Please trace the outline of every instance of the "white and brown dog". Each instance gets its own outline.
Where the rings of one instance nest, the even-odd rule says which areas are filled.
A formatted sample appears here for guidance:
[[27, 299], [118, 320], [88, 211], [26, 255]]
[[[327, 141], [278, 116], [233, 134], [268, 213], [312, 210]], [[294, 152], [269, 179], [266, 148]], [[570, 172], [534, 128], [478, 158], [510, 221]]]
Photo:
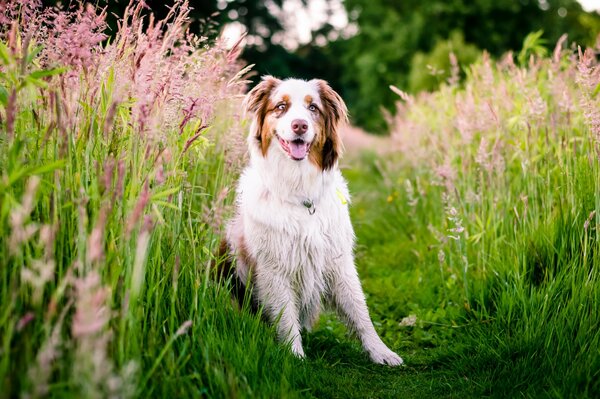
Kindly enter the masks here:
[[373, 362], [396, 366], [404, 361], [384, 344], [374, 329], [354, 263], [353, 249], [355, 238], [349, 215], [347, 203], [349, 197], [347, 185], [338, 168], [337, 162], [342, 146], [337, 127], [347, 121], [347, 109], [341, 97], [323, 80], [277, 79], [266, 75], [246, 96], [245, 106], [252, 119], [248, 141], [250, 162], [241, 175], [237, 192], [237, 213], [228, 225], [227, 244], [236, 261], [234, 276], [243, 283], [252, 283], [254, 300], [263, 307], [266, 315], [272, 322], [276, 322], [279, 339], [291, 343], [292, 350], [299, 358], [304, 356], [300, 332], [302, 327], [310, 328], [319, 316], [322, 300], [334, 306], [350, 328], [357, 333]]

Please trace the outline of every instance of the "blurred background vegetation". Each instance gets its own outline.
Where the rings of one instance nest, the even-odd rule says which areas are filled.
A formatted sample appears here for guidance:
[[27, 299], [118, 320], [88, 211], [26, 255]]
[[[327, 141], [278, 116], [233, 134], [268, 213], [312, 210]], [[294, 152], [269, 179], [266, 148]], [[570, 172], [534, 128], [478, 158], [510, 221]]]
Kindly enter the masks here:
[[[541, 29], [546, 46], [553, 47], [562, 33], [567, 33], [569, 41], [591, 47], [600, 31], [600, 14], [596, 11], [586, 12], [577, 0], [339, 0], [192, 0], [191, 30], [214, 39], [225, 30], [231, 35], [247, 32], [243, 58], [250, 64], [255, 64], [253, 80], [266, 73], [280, 77], [325, 78], [348, 102], [352, 123], [374, 134], [385, 134], [388, 130], [384, 109], [393, 115], [397, 96], [387, 88], [392, 85], [410, 93], [435, 89], [451, 75], [449, 52], [454, 53], [462, 70], [479, 58], [484, 49], [495, 59], [511, 49], [520, 49], [527, 34]], [[108, 23], [116, 32], [116, 15], [122, 15], [128, 2], [99, 0], [99, 5], [108, 7]], [[160, 19], [169, 11], [164, 1], [146, 0], [147, 7]], [[44, 4], [51, 5], [61, 2], [56, 0], [44, 0]]]

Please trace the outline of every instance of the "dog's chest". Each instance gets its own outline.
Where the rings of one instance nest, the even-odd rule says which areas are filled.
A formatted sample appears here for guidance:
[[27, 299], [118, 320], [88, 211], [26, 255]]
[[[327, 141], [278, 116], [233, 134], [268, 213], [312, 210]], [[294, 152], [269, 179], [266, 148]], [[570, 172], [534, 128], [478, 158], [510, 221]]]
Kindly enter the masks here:
[[255, 225], [256, 238], [262, 242], [266, 251], [278, 253], [280, 259], [287, 259], [289, 263], [317, 263], [339, 249], [339, 236], [342, 227], [340, 211], [322, 202], [308, 203], [299, 198], [296, 203], [290, 201], [286, 202], [266, 201], [258, 205], [263, 210], [258, 210], [250, 224]]
[[[301, 279], [305, 278], [304, 274], [323, 275], [345, 252], [351, 253], [353, 245], [353, 233], [346, 204], [347, 190], [345, 182], [338, 171], [322, 175], [312, 175], [312, 179], [307, 179], [308, 173], [291, 176], [284, 172], [277, 173], [270, 168], [251, 168], [247, 169], [240, 180], [238, 204], [244, 220], [244, 235], [250, 251], [257, 261], [257, 268], [274, 268], [292, 278], [296, 276]], [[292, 181], [304, 181], [303, 185], [294, 187]]]
[[264, 257], [267, 262], [271, 261], [286, 269], [287, 273], [292, 274], [299, 269], [308, 268], [316, 273], [324, 272], [327, 266], [345, 251], [352, 251], [352, 231], [346, 206], [333, 193], [327, 192], [311, 204], [306, 204], [307, 199], [300, 197], [293, 197], [289, 200], [282, 201], [272, 196], [267, 192], [260, 192], [253, 196], [246, 197], [245, 210], [245, 234], [253, 251], [258, 258]]
[[337, 259], [341, 258], [343, 250], [338, 230], [340, 225], [336, 212], [326, 208], [322, 203], [315, 203], [312, 214], [301, 204], [270, 204], [268, 217], [262, 220], [253, 220], [255, 234], [253, 238], [258, 257], [257, 272], [268, 278], [272, 273], [276, 273], [287, 280], [303, 306], [312, 306], [320, 301], [321, 296], [327, 291], [327, 278]]

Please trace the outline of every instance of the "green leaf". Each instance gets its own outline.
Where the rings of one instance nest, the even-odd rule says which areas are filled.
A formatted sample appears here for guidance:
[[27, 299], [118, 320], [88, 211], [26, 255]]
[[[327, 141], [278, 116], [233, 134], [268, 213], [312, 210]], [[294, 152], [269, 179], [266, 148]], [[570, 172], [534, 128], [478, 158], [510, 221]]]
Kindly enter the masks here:
[[598, 94], [600, 91], [600, 82], [595, 88], [592, 94], [592, 97], [595, 98]]
[[2, 62], [3, 65], [9, 65], [11, 62], [12, 57], [11, 56], [8, 47], [2, 42], [0, 42], [0, 58]]
[[5, 87], [4, 86], [0, 86], [0, 102], [1, 104], [6, 105], [8, 100], [8, 93]]
[[67, 69], [63, 67], [58, 67], [60, 68], [55, 68], [47, 70], [38, 70], [31, 73], [28, 76], [33, 79], [39, 79], [45, 77], [56, 75], [63, 73]]
[[546, 44], [546, 40], [542, 38], [543, 30], [538, 30], [527, 35], [523, 42], [523, 46], [517, 57], [518, 60], [521, 65], [525, 65], [528, 59], [531, 54], [541, 57], [547, 55], [547, 49], [543, 46]]
[[30, 169], [30, 174], [42, 174], [54, 171], [54, 170], [62, 168], [66, 163], [66, 160], [62, 159], [61, 159]]
[[34, 48], [33, 49], [27, 56], [26, 59], [26, 63], [29, 64], [33, 61], [38, 54], [42, 51], [43, 47], [44, 46], [39, 45]]
[[12, 173], [9, 177], [8, 182], [3, 189], [9, 187], [22, 178], [26, 176], [33, 175], [37, 175], [47, 173], [53, 171], [62, 167], [66, 164], [66, 160], [58, 160], [42, 165], [33, 167], [23, 168], [16, 171]]
[[163, 201], [157, 200], [159, 201], [154, 201], [153, 200], [154, 204], [165, 207], [170, 208], [174, 210], [179, 211], [180, 209], [174, 204], [169, 202]]
[[[26, 76], [24, 82], [25, 80], [25, 82], [38, 87], [44, 88], [48, 87], [48, 85], [45, 81], [38, 79], [31, 78], [30, 76]], [[24, 86], [26, 85], [21, 85]]]
[[158, 199], [167, 197], [180, 191], [180, 189], [179, 187], [175, 187], [175, 188], [168, 189], [161, 192], [156, 193], [151, 196], [151, 200], [153, 200], [153, 201]]

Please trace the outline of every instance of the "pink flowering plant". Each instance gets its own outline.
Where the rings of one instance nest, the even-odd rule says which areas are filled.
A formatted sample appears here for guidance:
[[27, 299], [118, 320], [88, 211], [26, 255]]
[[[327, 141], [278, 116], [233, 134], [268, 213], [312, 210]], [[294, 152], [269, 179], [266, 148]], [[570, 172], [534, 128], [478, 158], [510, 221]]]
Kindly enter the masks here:
[[[245, 84], [238, 46], [226, 47], [218, 40], [210, 42], [187, 31], [189, 2], [175, 0], [166, 19], [157, 21], [142, 1], [131, 1], [111, 40], [106, 34], [106, 10], [77, 1], [66, 8], [43, 8], [40, 0], [2, 2], [0, 6], [0, 240], [0, 338], [0, 397], [72, 396], [77, 397], [121, 397], [144, 396], [157, 390], [199, 393], [228, 368], [195, 377], [183, 385], [156, 378], [170, 374], [191, 375], [213, 363], [228, 340], [223, 337], [202, 341], [197, 338], [234, 316], [225, 291], [208, 284], [208, 270], [221, 224], [230, 203], [229, 191], [243, 156], [242, 120], [238, 110]], [[208, 319], [211, 310], [222, 306], [221, 319]], [[211, 385], [214, 394], [231, 388], [229, 384]], [[259, 321], [252, 319], [247, 328], [257, 328]], [[263, 346], [258, 339], [256, 351]]]
[[[366, 283], [366, 290], [395, 297], [398, 309], [410, 309], [383, 325], [388, 339], [410, 333], [407, 346], [432, 345], [439, 348], [458, 343], [444, 367], [477, 382], [454, 383], [475, 390], [474, 396], [512, 397], [518, 394], [528, 397], [594, 397], [600, 392], [597, 378], [600, 362], [599, 348], [600, 292], [600, 135], [600, 66], [597, 58], [600, 47], [584, 49], [562, 37], [552, 52], [539, 45], [540, 32], [530, 35], [517, 56], [510, 53], [495, 61], [485, 54], [467, 70], [464, 83], [452, 78], [435, 92], [410, 95], [395, 87], [390, 88], [399, 96], [396, 115], [390, 117], [394, 149], [373, 163], [380, 178], [377, 184], [371, 182], [367, 199], [356, 199], [355, 217], [375, 227], [362, 234], [366, 259], [375, 258], [372, 274], [382, 268], [403, 284]], [[400, 327], [395, 321], [411, 313], [417, 317], [413, 328]]]

